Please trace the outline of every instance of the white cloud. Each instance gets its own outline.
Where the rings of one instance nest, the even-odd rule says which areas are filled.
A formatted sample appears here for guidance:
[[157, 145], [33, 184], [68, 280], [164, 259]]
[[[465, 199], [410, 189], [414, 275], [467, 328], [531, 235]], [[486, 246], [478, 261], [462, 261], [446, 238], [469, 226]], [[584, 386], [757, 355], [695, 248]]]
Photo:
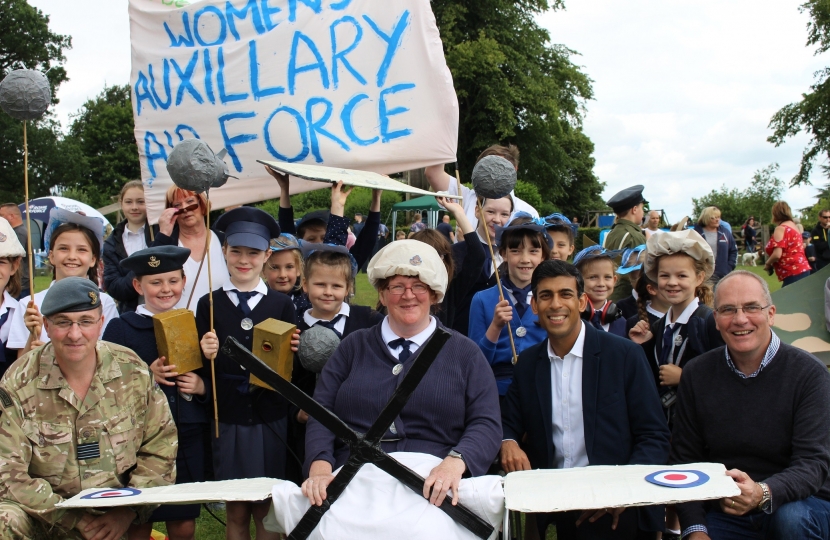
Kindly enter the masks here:
[[30, 4], [37, 8], [50, 17], [50, 28], [54, 33], [72, 36], [72, 48], [64, 53], [67, 59], [65, 66], [70, 80], [62, 85], [58, 91], [59, 103], [55, 111], [64, 128], [68, 128], [71, 114], [76, 113], [88, 99], [93, 98], [101, 92], [105, 85], [120, 85], [129, 83], [131, 57], [127, 0], [86, 0], [82, 2], [67, 0], [28, 0]]
[[[606, 198], [629, 185], [643, 183], [653, 207], [663, 207], [673, 220], [691, 211], [691, 200], [723, 185], [743, 189], [750, 184], [753, 172], [775, 161], [781, 165], [780, 177], [787, 182], [795, 174], [807, 137], [796, 137], [778, 149], [766, 141], [771, 132], [767, 126], [772, 115], [783, 106], [798, 99], [813, 81], [813, 73], [824, 65], [826, 58], [816, 58], [805, 45], [807, 16], [798, 12], [799, 0], [736, 0], [725, 2], [712, 0], [659, 2], [642, 0], [584, 0], [567, 2], [567, 11], [545, 13], [538, 21], [551, 32], [552, 41], [564, 44], [582, 54], [574, 59], [594, 81], [595, 100], [588, 103], [585, 131], [596, 144], [597, 175], [607, 183]], [[784, 196], [794, 208], [811, 205], [815, 188], [788, 189]], [[817, 174], [812, 180], [819, 186], [827, 182]]]

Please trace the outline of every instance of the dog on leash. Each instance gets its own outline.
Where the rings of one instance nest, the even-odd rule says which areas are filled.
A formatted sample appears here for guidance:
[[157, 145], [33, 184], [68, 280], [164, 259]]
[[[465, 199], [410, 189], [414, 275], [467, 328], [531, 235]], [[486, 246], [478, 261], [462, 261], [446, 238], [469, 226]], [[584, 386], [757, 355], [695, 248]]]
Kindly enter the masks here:
[[749, 252], [742, 254], [742, 258], [741, 261], [743, 266], [757, 266], [757, 262], [759, 257], [759, 252], [750, 253]]

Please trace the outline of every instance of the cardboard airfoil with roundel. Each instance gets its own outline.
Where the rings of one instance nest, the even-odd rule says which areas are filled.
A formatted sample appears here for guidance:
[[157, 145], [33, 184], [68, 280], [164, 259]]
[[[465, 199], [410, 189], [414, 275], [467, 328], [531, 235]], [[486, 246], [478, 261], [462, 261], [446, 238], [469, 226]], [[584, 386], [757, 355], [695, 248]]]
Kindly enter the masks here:
[[85, 490], [71, 498], [55, 505], [60, 508], [96, 508], [143, 505], [172, 504], [184, 504], [235, 501], [259, 501], [269, 499], [274, 486], [285, 481], [271, 478], [257, 478], [253, 479], [230, 480], [211, 482], [189, 483], [138, 489], [129, 487], [121, 488], [93, 488]]
[[505, 502], [507, 509], [523, 512], [558, 512], [562, 511], [669, 504], [692, 501], [717, 499], [739, 495], [740, 491], [735, 482], [727, 475], [724, 465], [715, 463], [693, 463], [673, 466], [661, 465], [594, 466], [577, 468], [536, 470], [510, 473], [504, 478]]

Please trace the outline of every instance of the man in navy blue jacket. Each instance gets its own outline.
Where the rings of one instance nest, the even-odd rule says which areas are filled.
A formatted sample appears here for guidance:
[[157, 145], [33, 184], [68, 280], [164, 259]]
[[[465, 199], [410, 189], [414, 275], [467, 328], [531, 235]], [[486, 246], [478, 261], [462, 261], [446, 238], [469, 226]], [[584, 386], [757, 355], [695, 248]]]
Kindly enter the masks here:
[[[581, 275], [572, 264], [552, 259], [539, 265], [533, 273], [531, 305], [549, 339], [522, 352], [515, 367], [514, 378], [502, 405], [503, 440], [500, 461], [507, 472], [542, 468], [567, 468], [594, 465], [663, 464], [669, 459], [670, 435], [651, 373], [642, 348], [631, 342], [584, 324], [580, 316], [587, 302]], [[613, 508], [596, 511], [577, 511], [538, 515], [536, 519], [541, 539], [549, 524], [555, 524], [559, 540], [599, 538], [629, 539], [654, 537], [654, 532], [664, 529], [664, 508], [660, 507]], [[521, 448], [518, 442], [527, 437]]]

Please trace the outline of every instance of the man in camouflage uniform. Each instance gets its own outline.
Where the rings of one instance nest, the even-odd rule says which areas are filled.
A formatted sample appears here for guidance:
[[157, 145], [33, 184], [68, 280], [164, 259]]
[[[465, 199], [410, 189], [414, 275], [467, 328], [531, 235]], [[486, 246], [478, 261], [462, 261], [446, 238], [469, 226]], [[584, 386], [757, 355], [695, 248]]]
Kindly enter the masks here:
[[42, 304], [43, 323], [51, 342], [30, 352], [14, 363], [0, 381], [0, 539], [57, 538], [116, 540], [129, 534], [129, 538], [149, 538], [150, 524], [144, 525], [154, 507], [115, 508], [106, 512], [56, 509], [56, 504], [89, 488], [147, 487], [171, 484], [175, 481], [175, 460], [178, 446], [176, 429], [165, 396], [154, 382], [146, 364], [130, 349], [98, 340], [103, 321], [99, 292], [91, 280], [80, 278], [66, 278], [53, 284]]
[[[646, 239], [641, 227], [644, 215], [645, 200], [642, 194], [645, 186], [637, 185], [628, 188], [617, 193], [607, 201], [607, 205], [612, 208], [616, 216], [615, 222], [611, 230], [606, 236], [603, 242], [603, 247], [609, 250], [622, 250], [639, 246], [646, 243]], [[615, 302], [630, 296], [632, 291], [632, 283], [624, 276], [616, 285], [611, 298]]]

